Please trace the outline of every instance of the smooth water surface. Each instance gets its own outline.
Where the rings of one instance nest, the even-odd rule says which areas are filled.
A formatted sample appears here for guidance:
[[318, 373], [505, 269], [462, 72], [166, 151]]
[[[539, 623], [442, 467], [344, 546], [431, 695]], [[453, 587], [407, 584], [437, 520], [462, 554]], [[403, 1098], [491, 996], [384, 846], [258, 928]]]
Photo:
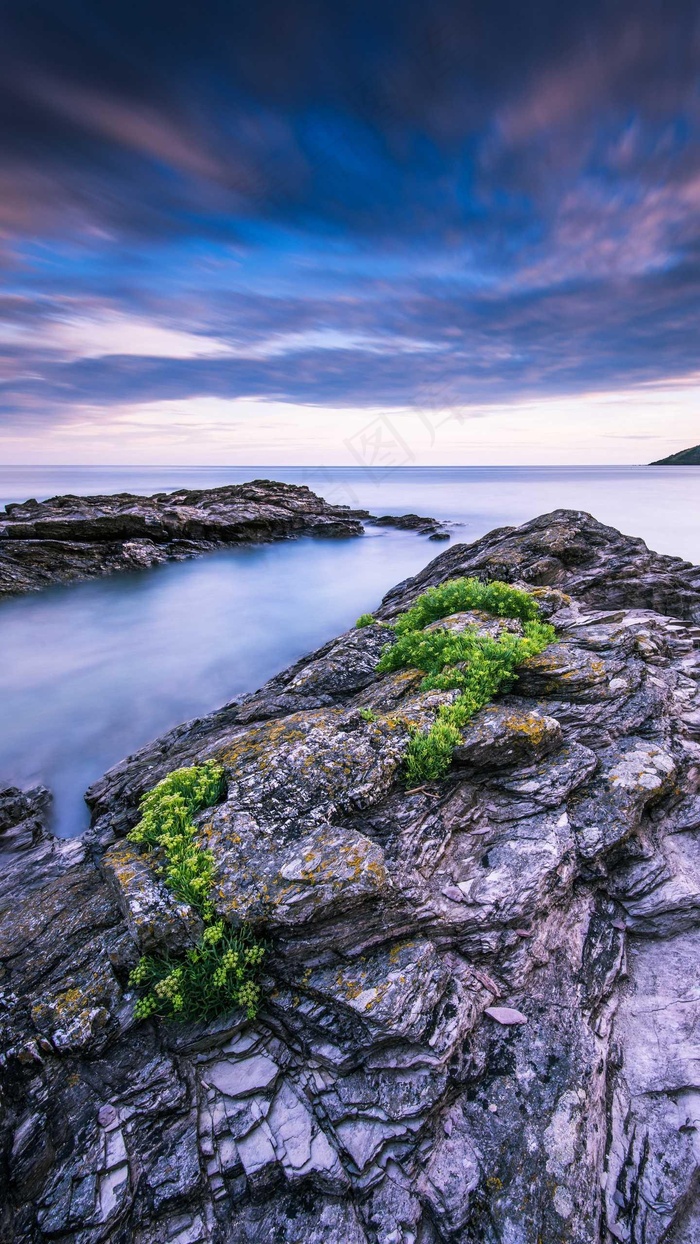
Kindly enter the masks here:
[[63, 835], [74, 835], [88, 824], [82, 795], [87, 786], [115, 762], [179, 722], [208, 712], [243, 692], [260, 686], [266, 679], [354, 622], [359, 613], [374, 607], [389, 582], [415, 572], [436, 546], [407, 533], [383, 532], [360, 539], [313, 539], [219, 552], [195, 560], [60, 588], [0, 604], [0, 786], [45, 783], [54, 791], [56, 828]]
[[[180, 721], [208, 712], [261, 682], [349, 625], [363, 611], [372, 609], [390, 586], [419, 569], [445, 547], [411, 534], [371, 529], [363, 539], [302, 541], [225, 551], [192, 561], [57, 589], [0, 603], [0, 785], [46, 783], [56, 792], [56, 825], [61, 834], [76, 834], [88, 823], [82, 792], [113, 763]], [[306, 484], [335, 503], [366, 507], [377, 513], [414, 511], [460, 522], [453, 538], [470, 541], [496, 526], [520, 522], [558, 507], [584, 509], [629, 533], [643, 536], [652, 548], [700, 562], [699, 468], [404, 468], [382, 474], [359, 468], [15, 468], [0, 468], [0, 503], [58, 494], [130, 491], [142, 494], [187, 486], [204, 487], [264, 477]]]

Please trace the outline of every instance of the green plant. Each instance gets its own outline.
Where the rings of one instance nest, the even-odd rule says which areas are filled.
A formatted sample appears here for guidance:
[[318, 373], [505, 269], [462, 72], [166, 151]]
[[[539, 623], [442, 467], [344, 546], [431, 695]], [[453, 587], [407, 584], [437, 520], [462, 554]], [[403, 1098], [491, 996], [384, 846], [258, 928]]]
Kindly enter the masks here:
[[398, 634], [421, 629], [430, 623], [457, 612], [477, 609], [498, 616], [518, 619], [522, 622], [533, 621], [538, 617], [539, 610], [536, 602], [528, 593], [500, 581], [483, 583], [475, 578], [457, 578], [426, 590], [408, 611], [399, 617], [393, 627]]
[[192, 905], [208, 920], [214, 915], [209, 896], [213, 880], [214, 864], [212, 853], [198, 846], [192, 817], [196, 812], [217, 802], [224, 790], [223, 769], [210, 760], [203, 765], [175, 770], [143, 797], [141, 803], [142, 818], [128, 836], [131, 841], [150, 849], [160, 848], [165, 856], [164, 879], [176, 897]]
[[198, 910], [205, 926], [201, 939], [182, 958], [142, 956], [128, 983], [143, 992], [134, 1012], [141, 1019], [156, 1015], [193, 1019], [209, 1019], [239, 1004], [252, 1019], [257, 1011], [261, 991], [255, 979], [265, 952], [248, 927], [233, 930], [216, 919], [210, 895], [214, 877], [214, 858], [210, 851], [199, 846], [193, 815], [217, 802], [225, 790], [224, 770], [212, 760], [203, 765], [175, 770], [141, 798], [141, 819], [128, 836], [132, 842], [163, 855], [162, 876], [174, 895]]
[[209, 1020], [237, 1006], [243, 1007], [251, 1020], [256, 1015], [260, 997], [260, 987], [255, 980], [256, 973], [264, 955], [264, 948], [256, 942], [248, 929], [233, 930], [218, 922], [207, 927], [199, 944], [188, 951], [183, 959], [142, 957], [130, 978], [130, 984], [146, 991], [136, 1004], [135, 1015], [142, 1020], [154, 1015], [184, 1019]]
[[[377, 667], [379, 673], [413, 667], [425, 672], [421, 690], [456, 690], [460, 695], [450, 704], [442, 705], [428, 733], [413, 731], [408, 748], [405, 770], [408, 785], [438, 778], [448, 770], [463, 727], [472, 715], [492, 699], [497, 692], [508, 689], [517, 676], [516, 670], [527, 658], [540, 652], [555, 639], [554, 628], [539, 619], [537, 602], [525, 592], [498, 581], [484, 584], [475, 579], [457, 579], [427, 590], [394, 625], [397, 641], [383, 652]], [[503, 617], [516, 618], [522, 622], [522, 636], [506, 631], [496, 638], [479, 633], [476, 624], [457, 634], [441, 628], [426, 632], [424, 627], [452, 613], [476, 609]]]
[[362, 628], [374, 624], [375, 620], [371, 613], [367, 613], [360, 615], [355, 624], [356, 628]]
[[360, 708], [359, 711], [360, 716], [367, 722], [373, 722], [377, 720], [377, 716], [375, 712], [370, 708]]

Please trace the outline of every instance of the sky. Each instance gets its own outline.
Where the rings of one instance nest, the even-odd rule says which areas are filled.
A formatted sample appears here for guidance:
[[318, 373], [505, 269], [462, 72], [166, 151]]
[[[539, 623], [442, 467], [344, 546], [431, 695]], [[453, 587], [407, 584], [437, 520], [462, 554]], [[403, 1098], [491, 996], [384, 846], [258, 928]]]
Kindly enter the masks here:
[[338, 464], [641, 463], [700, 442], [700, 9], [695, 1], [503, 0], [206, 0], [204, 4], [131, 0], [0, 0], [0, 461], [7, 463]]

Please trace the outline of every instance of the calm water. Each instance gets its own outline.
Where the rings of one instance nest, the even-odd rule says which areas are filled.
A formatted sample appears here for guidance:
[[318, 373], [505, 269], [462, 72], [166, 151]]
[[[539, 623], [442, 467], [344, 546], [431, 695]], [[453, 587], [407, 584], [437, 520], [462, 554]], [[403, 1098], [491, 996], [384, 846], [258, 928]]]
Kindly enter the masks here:
[[[445, 547], [407, 533], [377, 531], [357, 540], [312, 540], [218, 553], [205, 558], [7, 601], [0, 606], [0, 784], [47, 783], [56, 793], [56, 826], [63, 835], [78, 833], [88, 821], [81, 793], [110, 765], [176, 723], [204, 713], [257, 686], [278, 670], [352, 623], [358, 614], [373, 607], [389, 586], [417, 570]], [[14, 468], [0, 468], [0, 503], [59, 494], [128, 491], [146, 493], [185, 486], [204, 487], [263, 476], [305, 484], [338, 504], [362, 505], [378, 513], [415, 511], [461, 522], [453, 538], [470, 541], [496, 526], [519, 522], [559, 506], [584, 509], [629, 533], [643, 536], [651, 547], [700, 562], [700, 468], [396, 468], [382, 478], [359, 468]]]

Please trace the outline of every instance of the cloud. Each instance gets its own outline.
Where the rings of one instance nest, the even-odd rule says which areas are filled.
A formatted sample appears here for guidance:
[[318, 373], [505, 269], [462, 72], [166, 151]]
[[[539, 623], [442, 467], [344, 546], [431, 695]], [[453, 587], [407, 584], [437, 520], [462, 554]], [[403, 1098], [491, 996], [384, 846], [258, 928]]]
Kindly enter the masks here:
[[[168, 319], [107, 312], [103, 304], [48, 302], [38, 326], [26, 312], [32, 302], [12, 300], [4, 311], [8, 328], [0, 378], [0, 418], [11, 421], [17, 408], [35, 402], [55, 410], [57, 420], [76, 403], [122, 404], [210, 396], [231, 399], [248, 397], [332, 407], [461, 404], [622, 388], [691, 375], [697, 367], [697, 326], [700, 304], [698, 261], [688, 259], [674, 267], [631, 277], [580, 279], [558, 285], [464, 294], [454, 281], [404, 281], [400, 287], [358, 283], [356, 298], [344, 291], [325, 298], [257, 295], [213, 297], [206, 316], [182, 303]], [[196, 331], [179, 330], [176, 323], [191, 323]]]
[[251, 8], [214, 3], [201, 12], [177, 0], [143, 0], [138, 9], [109, 0], [93, 15], [77, 0], [47, 0], [41, 8], [9, 0], [0, 50], [0, 258], [7, 292], [0, 306], [0, 417], [4, 426], [61, 425], [77, 403], [103, 410], [129, 403], [253, 399], [335, 409], [426, 405], [518, 401], [682, 379], [694, 372], [700, 292], [700, 102], [697, 90], [700, 24], [696, 4], [675, 0], [662, 11], [652, 0], [558, 4], [548, 0], [528, 10], [500, 1], [333, 5], [327, 0], [261, 0]]

